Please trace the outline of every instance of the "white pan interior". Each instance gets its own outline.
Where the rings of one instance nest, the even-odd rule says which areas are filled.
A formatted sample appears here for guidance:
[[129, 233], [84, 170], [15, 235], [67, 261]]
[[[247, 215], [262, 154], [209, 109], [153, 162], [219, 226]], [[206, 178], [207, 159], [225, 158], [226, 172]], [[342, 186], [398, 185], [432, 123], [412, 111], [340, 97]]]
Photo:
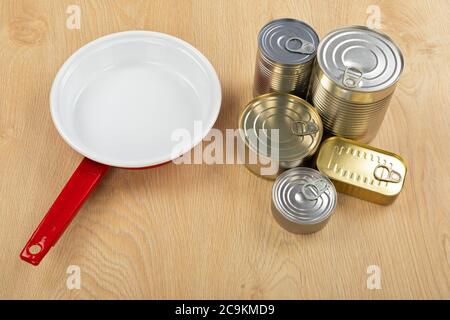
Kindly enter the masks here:
[[[109, 165], [121, 167], [146, 167], [166, 162], [189, 150], [204, 138], [215, 122], [219, 113], [221, 101], [220, 83], [215, 71], [207, 59], [197, 50], [187, 43], [175, 37], [160, 33], [144, 31], [130, 31], [109, 35], [98, 39], [84, 46], [68, 59], [57, 74], [53, 84], [50, 99], [51, 114], [57, 130], [67, 143], [80, 153], [93, 160]], [[194, 121], [198, 121], [196, 131], [194, 127]], [[184, 138], [179, 137], [184, 132]]]

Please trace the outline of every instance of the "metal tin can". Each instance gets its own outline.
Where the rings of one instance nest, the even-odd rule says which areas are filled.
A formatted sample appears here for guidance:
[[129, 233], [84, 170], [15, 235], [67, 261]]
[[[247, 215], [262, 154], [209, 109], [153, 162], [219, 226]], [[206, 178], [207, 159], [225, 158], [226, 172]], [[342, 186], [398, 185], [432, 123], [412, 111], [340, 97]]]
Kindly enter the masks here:
[[239, 136], [245, 147], [245, 158], [241, 154], [241, 159], [244, 158], [246, 167], [251, 171], [256, 174], [269, 179], [274, 179], [284, 170], [302, 165], [315, 153], [319, 146], [323, 132], [322, 122], [318, 113], [308, 102], [293, 95], [282, 93], [269, 93], [260, 96], [250, 101], [241, 114], [239, 122]]
[[353, 26], [338, 29], [328, 34], [320, 43], [314, 68], [311, 78], [310, 90], [308, 94], [308, 99], [317, 109], [322, 118], [325, 130], [332, 134], [364, 142], [368, 142], [374, 138], [381, 125], [403, 68], [403, 57], [401, 51], [388, 36], [362, 26]]
[[407, 170], [405, 162], [399, 155], [348, 139], [337, 137], [333, 137], [327, 139], [322, 143], [316, 158], [316, 163], [317, 169], [331, 179], [339, 192], [345, 193], [356, 197], [365, 200], [380, 204], [388, 204], [393, 202], [401, 191], [403, 187]]
[[282, 227], [291, 232], [296, 233], [310, 233], [315, 232], [323, 228], [326, 224], [335, 208], [337, 200], [336, 190], [332, 182], [324, 175], [316, 170], [304, 167], [300, 167], [286, 171], [277, 178], [273, 186], [272, 193], [272, 212], [275, 219]]
[[271, 21], [262, 28], [258, 37], [258, 50], [255, 69], [254, 96], [257, 96], [264, 93], [273, 92], [278, 92], [291, 93], [305, 99], [307, 93], [314, 60], [319, 42], [319, 38], [315, 31], [307, 24], [298, 20], [285, 18]]

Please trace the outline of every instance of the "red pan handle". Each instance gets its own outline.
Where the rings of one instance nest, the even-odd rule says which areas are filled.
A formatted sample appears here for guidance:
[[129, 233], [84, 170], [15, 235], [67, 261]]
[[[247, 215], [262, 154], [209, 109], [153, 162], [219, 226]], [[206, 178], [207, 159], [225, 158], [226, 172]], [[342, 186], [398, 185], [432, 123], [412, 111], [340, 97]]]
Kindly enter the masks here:
[[109, 167], [106, 165], [98, 163], [87, 158], [84, 158], [67, 183], [21, 252], [21, 259], [34, 265], [38, 265], [50, 249], [57, 241], [75, 216], [82, 205], [107, 171]]

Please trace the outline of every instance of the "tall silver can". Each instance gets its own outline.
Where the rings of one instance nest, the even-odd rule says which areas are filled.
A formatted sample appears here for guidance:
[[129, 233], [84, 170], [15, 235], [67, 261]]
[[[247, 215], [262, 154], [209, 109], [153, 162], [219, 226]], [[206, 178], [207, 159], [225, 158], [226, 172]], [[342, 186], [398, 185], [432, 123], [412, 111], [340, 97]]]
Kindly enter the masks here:
[[307, 99], [314, 105], [321, 116], [325, 130], [331, 134], [348, 138], [366, 143], [372, 140], [376, 135], [380, 127], [403, 69], [404, 63], [402, 54], [391, 38], [386, 35], [362, 26], [352, 26], [338, 29], [328, 34], [320, 43], [314, 68], [311, 78], [310, 87]]
[[307, 24], [298, 20], [285, 18], [272, 21], [265, 25], [261, 30], [258, 37], [258, 49], [255, 69], [254, 92], [254, 96], [258, 96], [265, 93], [276, 92], [290, 93], [305, 99], [308, 90], [309, 82], [319, 41], [317, 33]]

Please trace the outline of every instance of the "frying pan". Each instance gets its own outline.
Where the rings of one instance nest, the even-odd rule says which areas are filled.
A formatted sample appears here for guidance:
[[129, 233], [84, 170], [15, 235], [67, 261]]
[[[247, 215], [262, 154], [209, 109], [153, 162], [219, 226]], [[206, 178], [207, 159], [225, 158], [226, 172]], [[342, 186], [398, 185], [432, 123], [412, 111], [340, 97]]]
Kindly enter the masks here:
[[[36, 266], [60, 237], [86, 199], [110, 167], [131, 168], [148, 168], [167, 163], [191, 149], [205, 137], [217, 119], [221, 104], [221, 86], [215, 70], [206, 58], [196, 49], [189, 44], [175, 37], [161, 33], [146, 31], [129, 31], [112, 34], [92, 41], [75, 52], [60, 68], [53, 83], [50, 95], [50, 107], [52, 119], [57, 130], [66, 143], [85, 157], [65, 186], [21, 252], [20, 258]], [[188, 130], [192, 139], [174, 140], [172, 134], [178, 129]], [[202, 130], [194, 129], [194, 125], [199, 120]]]

